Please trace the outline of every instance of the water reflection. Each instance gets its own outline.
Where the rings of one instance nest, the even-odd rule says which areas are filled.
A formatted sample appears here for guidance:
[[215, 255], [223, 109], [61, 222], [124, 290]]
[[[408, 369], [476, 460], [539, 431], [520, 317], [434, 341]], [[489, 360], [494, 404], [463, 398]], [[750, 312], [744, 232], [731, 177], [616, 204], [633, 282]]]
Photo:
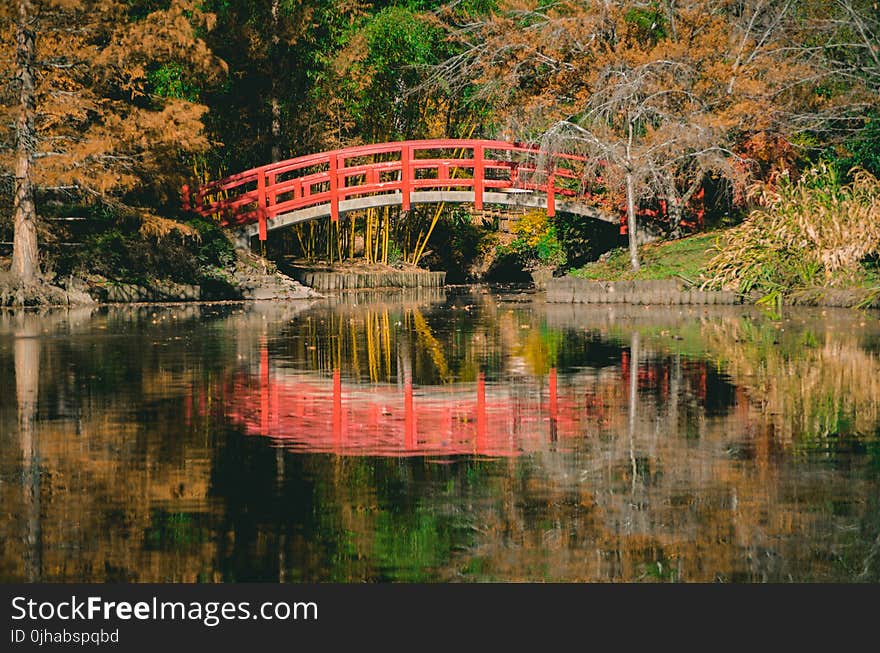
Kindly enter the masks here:
[[22, 499], [25, 510], [24, 538], [25, 548], [23, 562], [27, 582], [39, 582], [41, 575], [41, 560], [40, 479], [38, 439], [35, 435], [40, 357], [40, 342], [37, 337], [39, 325], [37, 316], [23, 314], [16, 316], [14, 336], [14, 359], [17, 403], [18, 407], [18, 431], [21, 453]]
[[366, 295], [298, 304], [104, 308], [78, 312], [0, 314], [0, 477], [0, 577], [4, 580], [192, 581], [573, 580], [876, 581], [880, 575], [878, 483], [880, 479], [880, 324], [875, 313], [800, 311], [776, 321], [744, 309], [678, 310], [649, 308], [544, 306], [537, 295], [498, 295], [475, 289], [450, 293]]

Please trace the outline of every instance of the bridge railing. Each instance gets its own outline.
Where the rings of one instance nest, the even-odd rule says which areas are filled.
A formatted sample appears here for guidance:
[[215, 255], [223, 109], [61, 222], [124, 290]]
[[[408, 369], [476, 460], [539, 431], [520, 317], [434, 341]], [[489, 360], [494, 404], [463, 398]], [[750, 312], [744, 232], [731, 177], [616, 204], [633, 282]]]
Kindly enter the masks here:
[[[341, 201], [384, 194], [399, 194], [403, 210], [410, 210], [413, 192], [424, 190], [473, 190], [476, 211], [482, 209], [485, 191], [513, 188], [547, 194], [547, 215], [555, 215], [555, 197], [581, 195], [576, 169], [584, 160], [577, 156], [562, 154], [550, 156], [533, 147], [500, 141], [451, 139], [395, 142], [354, 147], [304, 156], [259, 167], [203, 185], [192, 191], [186, 186], [183, 190], [184, 208], [206, 217], [214, 217], [224, 226], [242, 226], [258, 222], [260, 240], [266, 239], [268, 221], [278, 216], [313, 206], [329, 204], [331, 220], [338, 221]], [[544, 157], [551, 164], [542, 165]]]

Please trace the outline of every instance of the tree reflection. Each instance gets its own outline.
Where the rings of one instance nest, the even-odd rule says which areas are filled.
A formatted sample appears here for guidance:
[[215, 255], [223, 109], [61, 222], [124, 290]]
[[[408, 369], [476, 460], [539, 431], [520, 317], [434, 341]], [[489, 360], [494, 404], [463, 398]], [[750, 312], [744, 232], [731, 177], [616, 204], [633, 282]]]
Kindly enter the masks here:
[[[876, 320], [805, 312], [785, 323], [741, 311], [566, 310], [497, 300], [481, 292], [441, 297], [435, 303], [193, 308], [104, 309], [84, 318], [0, 318], [0, 368], [15, 376], [15, 393], [0, 393], [0, 423], [18, 439], [14, 467], [20, 483], [0, 486], [4, 519], [0, 570], [9, 580], [243, 581], [526, 580], [607, 581], [876, 580], [880, 562], [875, 546], [880, 529], [880, 418]], [[384, 449], [351, 448], [359, 428], [348, 413], [357, 397], [374, 400], [379, 421], [400, 418], [393, 458]], [[423, 455], [430, 424], [419, 411], [463, 401], [447, 422], [469, 436], [467, 452]], [[328, 412], [313, 434], [338, 443], [326, 449], [309, 448], [310, 425], [283, 392], [291, 378], [327, 399]], [[280, 431], [287, 423], [298, 430], [298, 447], [287, 447]]]
[[24, 576], [28, 582], [39, 582], [42, 576], [41, 486], [40, 471], [39, 440], [36, 427], [38, 410], [41, 348], [40, 337], [41, 318], [36, 314], [20, 313], [14, 317], [14, 360], [18, 423], [18, 431], [22, 462], [22, 494], [25, 518], [24, 533]]

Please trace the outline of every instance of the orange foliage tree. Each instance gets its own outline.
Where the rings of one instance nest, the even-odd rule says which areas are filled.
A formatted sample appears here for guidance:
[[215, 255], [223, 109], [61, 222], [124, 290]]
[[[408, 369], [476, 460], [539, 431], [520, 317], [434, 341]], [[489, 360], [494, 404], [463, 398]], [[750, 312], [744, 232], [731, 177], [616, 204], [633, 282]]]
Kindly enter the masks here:
[[13, 81], [14, 91], [0, 97], [0, 124], [13, 126], [6, 141], [14, 144], [0, 153], [5, 170], [14, 167], [14, 247], [12, 273], [17, 282], [27, 285], [39, 279], [37, 224], [40, 207], [60, 202], [83, 205], [101, 202], [134, 207], [146, 222], [165, 223], [145, 206], [159, 206], [169, 200], [182, 172], [185, 157], [209, 147], [202, 123], [206, 108], [197, 102], [193, 90], [218, 73], [223, 66], [197, 34], [212, 27], [212, 15], [200, 11], [198, 2], [187, 0], [172, 2], [125, 2], [113, 0], [19, 0], [0, 9], [0, 74]]
[[827, 13], [813, 0], [787, 2], [694, 0], [649, 3], [620, 0], [600, 3], [560, 2], [549, 4], [532, 0], [508, 0], [484, 20], [450, 28], [463, 50], [444, 64], [437, 77], [450, 84], [478, 83], [481, 94], [495, 105], [499, 130], [514, 137], [543, 141], [544, 149], [579, 151], [588, 157], [584, 179], [600, 176], [608, 192], [625, 195], [632, 267], [638, 269], [636, 209], [640, 200], [649, 196], [665, 200], [669, 211], [668, 234], [676, 237], [685, 206], [709, 174], [741, 187], [750, 168], [739, 145], [759, 133], [764, 140], [789, 139], [798, 132], [823, 129], [832, 121], [841, 119], [854, 105], [845, 84], [833, 88], [827, 82], [835, 76], [809, 41], [829, 35]]

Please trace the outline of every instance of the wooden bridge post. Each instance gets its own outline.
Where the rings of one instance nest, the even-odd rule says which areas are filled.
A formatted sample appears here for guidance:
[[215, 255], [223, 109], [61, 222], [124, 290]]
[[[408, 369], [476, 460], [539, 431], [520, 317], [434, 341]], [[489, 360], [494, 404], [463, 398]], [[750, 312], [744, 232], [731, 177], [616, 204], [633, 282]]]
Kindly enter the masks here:
[[411, 163], [413, 156], [413, 146], [407, 144], [402, 147], [401, 152], [401, 177], [402, 205], [401, 210], [405, 212], [410, 210], [411, 206], [411, 194], [412, 184]]
[[267, 172], [266, 191], [266, 197], [267, 217], [270, 216], [274, 217], [274, 207], [277, 202], [277, 192], [275, 188], [277, 181], [277, 173], [274, 171]]
[[259, 241], [267, 241], [267, 220], [266, 187], [266, 181], [264, 172], [261, 168], [257, 173], [258, 209], [257, 207], [258, 221], [258, 225]]
[[474, 170], [473, 174], [474, 182], [474, 207], [475, 211], [481, 211], [483, 208], [483, 196], [485, 185], [485, 156], [484, 149], [482, 144], [478, 144], [473, 147]]
[[555, 217], [555, 168], [548, 173], [546, 194], [547, 198], [547, 208], [546, 212], [548, 217]]
[[338, 222], [339, 216], [339, 201], [338, 190], [339, 186], [338, 179], [338, 152], [331, 152], [329, 156], [329, 176], [331, 197], [330, 201], [331, 205], [331, 219], [333, 223]]

